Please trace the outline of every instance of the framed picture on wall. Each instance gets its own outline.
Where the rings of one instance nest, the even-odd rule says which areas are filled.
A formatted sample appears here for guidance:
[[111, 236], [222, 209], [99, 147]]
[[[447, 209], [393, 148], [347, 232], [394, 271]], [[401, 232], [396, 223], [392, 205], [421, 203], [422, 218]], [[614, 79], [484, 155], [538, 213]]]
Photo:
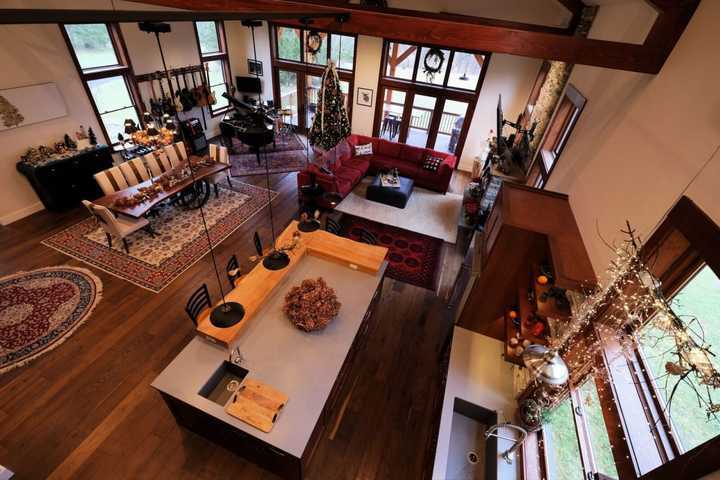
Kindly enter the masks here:
[[373, 94], [373, 90], [364, 88], [358, 87], [357, 104], [359, 105], [371, 107], [372, 105]]
[[263, 76], [263, 65], [261, 61], [251, 60], [253, 59], [248, 59], [248, 71], [249, 75], [252, 75]]

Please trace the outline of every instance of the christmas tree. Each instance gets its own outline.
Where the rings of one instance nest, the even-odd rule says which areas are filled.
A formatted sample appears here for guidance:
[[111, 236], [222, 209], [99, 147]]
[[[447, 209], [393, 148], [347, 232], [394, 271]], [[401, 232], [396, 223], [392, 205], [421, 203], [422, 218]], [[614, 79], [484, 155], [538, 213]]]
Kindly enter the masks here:
[[2, 119], [3, 125], [8, 128], [15, 127], [19, 125], [24, 121], [24, 117], [14, 105], [9, 102], [6, 98], [0, 95], [0, 116]]
[[340, 83], [334, 63], [330, 61], [322, 77], [320, 90], [318, 94], [318, 107], [313, 119], [312, 126], [308, 134], [308, 139], [311, 144], [328, 150], [334, 147], [350, 134], [350, 124], [344, 104], [344, 96], [340, 89]]

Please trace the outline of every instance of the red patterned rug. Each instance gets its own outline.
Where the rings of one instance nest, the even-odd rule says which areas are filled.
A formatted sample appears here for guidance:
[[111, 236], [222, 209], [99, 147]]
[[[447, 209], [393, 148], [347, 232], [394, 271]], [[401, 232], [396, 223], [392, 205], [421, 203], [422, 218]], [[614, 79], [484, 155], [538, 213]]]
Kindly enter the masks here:
[[[114, 241], [112, 249], [108, 248], [104, 233], [94, 219], [88, 218], [44, 240], [43, 244], [137, 285], [157, 293], [209, 252], [208, 241], [204, 231], [199, 210], [189, 210], [166, 202], [159, 207], [157, 217], [148, 218], [157, 235], [153, 238], [146, 231], [139, 231], [128, 237], [131, 254], [126, 254], [122, 247], [122, 242]], [[213, 245], [218, 245], [250, 218], [265, 208], [267, 204], [267, 190], [234, 180], [232, 190], [219, 183], [219, 199], [212, 193], [203, 209]], [[273, 198], [278, 194], [272, 192]]]
[[19, 367], [64, 342], [79, 326], [85, 322], [101, 298], [102, 284], [99, 278], [86, 269], [71, 267], [49, 267], [28, 272], [22, 272], [0, 278], [0, 373]]
[[361, 229], [367, 230], [377, 238], [379, 245], [389, 248], [387, 257], [389, 264], [386, 273], [390, 278], [435, 291], [439, 271], [437, 266], [441, 256], [443, 241], [439, 239], [345, 214], [341, 219], [342, 235], [355, 240], [360, 240]]
[[265, 173], [265, 155], [267, 155], [270, 173], [284, 173], [303, 170], [307, 164], [306, 148], [296, 134], [291, 134], [284, 140], [277, 137], [275, 145], [267, 145], [261, 152], [261, 161], [259, 166], [256, 154], [246, 145], [234, 140], [233, 146], [235, 150], [230, 156], [232, 166], [231, 171], [232, 176], [256, 175]]

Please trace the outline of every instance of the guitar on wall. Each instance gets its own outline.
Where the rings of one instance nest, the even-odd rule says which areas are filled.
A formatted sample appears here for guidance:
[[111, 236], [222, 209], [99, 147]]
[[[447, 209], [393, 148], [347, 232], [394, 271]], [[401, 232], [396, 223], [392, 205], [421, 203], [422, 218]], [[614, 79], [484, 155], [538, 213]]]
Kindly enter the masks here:
[[203, 92], [206, 98], [209, 105], [215, 105], [217, 102], [214, 91], [210, 90], [209, 85], [209, 68], [208, 64], [205, 64], [203, 79]]
[[149, 78], [149, 82], [151, 90], [152, 96], [150, 100], [150, 112], [154, 117], [158, 117], [162, 116], [162, 102], [157, 99], [157, 94], [155, 89], [154, 82], [156, 75], [152, 73]]
[[180, 90], [179, 81], [176, 74], [175, 78], [177, 89], [173, 92], [173, 86], [170, 78], [169, 80], [170, 84], [170, 91], [173, 101], [174, 107], [176, 112], [182, 112], [184, 107], [181, 102], [180, 95]]
[[184, 112], [187, 112], [191, 110], [196, 106], [193, 94], [188, 87], [188, 84], [185, 71], [183, 71], [183, 82], [184, 86], [180, 93], [180, 97]]

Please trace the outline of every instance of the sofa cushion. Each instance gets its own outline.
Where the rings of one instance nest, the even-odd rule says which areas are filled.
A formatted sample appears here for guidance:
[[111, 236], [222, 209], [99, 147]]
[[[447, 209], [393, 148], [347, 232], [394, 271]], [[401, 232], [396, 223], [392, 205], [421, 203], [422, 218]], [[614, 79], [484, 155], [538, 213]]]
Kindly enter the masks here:
[[336, 181], [335, 183], [338, 193], [343, 197], [347, 196], [351, 192], [354, 187], [354, 184], [348, 180], [340, 177], [336, 177]]
[[407, 145], [403, 145], [399, 157], [403, 160], [416, 164], [420, 164], [424, 161], [425, 155], [424, 149]]
[[377, 149], [377, 153], [388, 157], [397, 158], [399, 157], [402, 148], [402, 144], [381, 139], [378, 143]]
[[374, 152], [373, 144], [371, 142], [369, 143], [363, 144], [359, 144], [354, 147], [354, 155], [357, 156], [363, 156], [372, 155]]
[[358, 170], [351, 168], [347, 166], [339, 167], [335, 172], [335, 176], [342, 179], [350, 181], [354, 185], [363, 177], [362, 173]]
[[423, 169], [430, 172], [437, 172], [440, 166], [444, 159], [444, 158], [437, 155], [429, 154], [425, 159], [422, 166]]
[[346, 140], [342, 140], [335, 148], [335, 153], [338, 159], [340, 159], [341, 163], [344, 162], [352, 157], [352, 153], [353, 149]]
[[370, 160], [371, 156], [363, 156], [359, 157], [354, 157], [343, 161], [343, 165], [352, 168], [361, 172], [362, 176], [366, 175], [369, 169], [370, 165]]

